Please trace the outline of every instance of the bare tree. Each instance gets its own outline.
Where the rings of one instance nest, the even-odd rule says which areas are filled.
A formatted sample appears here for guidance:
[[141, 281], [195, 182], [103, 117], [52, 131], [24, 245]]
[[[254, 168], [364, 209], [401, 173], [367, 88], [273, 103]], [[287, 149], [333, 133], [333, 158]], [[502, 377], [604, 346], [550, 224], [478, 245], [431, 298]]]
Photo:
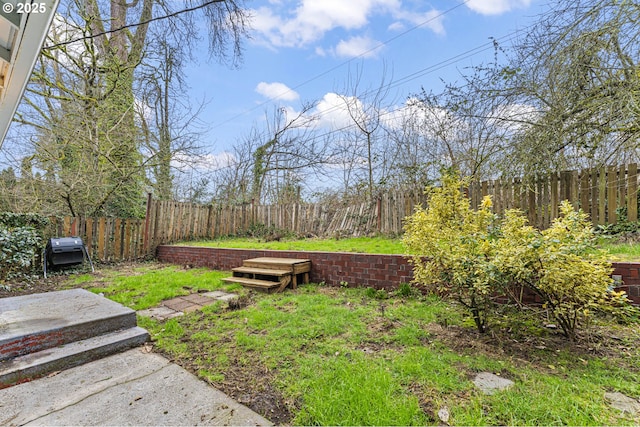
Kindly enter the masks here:
[[174, 174], [180, 172], [179, 165], [191, 162], [199, 157], [199, 147], [198, 143], [205, 128], [199, 117], [205, 105], [204, 101], [199, 104], [191, 102], [187, 97], [187, 86], [183, 73], [187, 53], [176, 45], [176, 41], [166, 37], [164, 32], [152, 37], [149, 51], [138, 73], [139, 84], [137, 117], [142, 131], [142, 153], [150, 160], [148, 166], [151, 170], [152, 186], [156, 197], [162, 200], [172, 199], [174, 191]]
[[372, 199], [376, 182], [382, 183], [387, 177], [388, 164], [384, 149], [380, 146], [384, 138], [384, 123], [383, 118], [387, 105], [393, 102], [388, 99], [389, 93], [389, 86], [386, 82], [386, 71], [377, 87], [362, 89], [360, 86], [363, 69], [359, 69], [354, 76], [349, 72], [344, 93], [341, 97], [353, 126], [349, 131], [354, 143], [349, 146], [355, 148], [365, 160], [366, 166], [367, 198]]
[[519, 102], [535, 109], [536, 121], [513, 141], [511, 159], [530, 174], [573, 167], [602, 165], [614, 161], [636, 160], [640, 130], [637, 119], [639, 110], [640, 76], [637, 71], [640, 60], [640, 8], [636, 2], [611, 0], [581, 0], [575, 1], [563, 0], [556, 3], [525, 36], [515, 43], [510, 60], [502, 75], [506, 83], [502, 89], [518, 96]]
[[[253, 162], [251, 191], [252, 197], [255, 201], [263, 201], [269, 199], [278, 203], [283, 195], [282, 191], [289, 188], [292, 183], [299, 182], [303, 179], [303, 175], [311, 171], [320, 173], [329, 156], [328, 145], [325, 140], [312, 137], [316, 118], [310, 114], [315, 105], [310, 103], [302, 106], [301, 111], [297, 112], [291, 111], [284, 108], [276, 108], [267, 122], [267, 128], [264, 133], [253, 132], [260, 140], [267, 142], [259, 144], [253, 152]], [[265, 188], [270, 190], [266, 195]]]
[[[171, 13], [172, 19], [161, 21], [169, 25], [166, 34], [181, 34], [181, 49], [187, 48], [194, 37], [192, 15], [176, 14], [169, 4], [150, 0], [135, 1], [68, 0], [61, 4], [57, 19], [29, 88], [27, 97], [20, 109], [19, 121], [31, 129], [33, 146], [24, 152], [33, 155], [34, 166], [43, 172], [41, 194], [58, 194], [68, 212], [75, 214], [96, 214], [135, 216], [142, 213], [143, 193], [152, 159], [165, 196], [169, 185], [167, 143], [176, 144], [176, 135], [186, 133], [178, 129], [168, 129], [178, 124], [167, 120], [166, 111], [158, 116], [158, 137], [155, 151], [141, 152], [141, 143], [150, 141], [147, 128], [136, 118], [136, 82], [149, 44], [151, 19]], [[233, 0], [204, 0], [200, 2], [187, 2], [186, 7], [200, 8], [208, 22], [212, 56], [236, 65], [240, 51], [240, 42], [246, 31], [247, 15], [240, 2]], [[166, 84], [175, 77], [177, 51], [170, 52], [173, 66], [163, 69]], [[167, 98], [160, 95], [158, 107], [168, 106]], [[178, 45], [170, 42], [165, 47]], [[162, 90], [168, 94], [167, 85]]]

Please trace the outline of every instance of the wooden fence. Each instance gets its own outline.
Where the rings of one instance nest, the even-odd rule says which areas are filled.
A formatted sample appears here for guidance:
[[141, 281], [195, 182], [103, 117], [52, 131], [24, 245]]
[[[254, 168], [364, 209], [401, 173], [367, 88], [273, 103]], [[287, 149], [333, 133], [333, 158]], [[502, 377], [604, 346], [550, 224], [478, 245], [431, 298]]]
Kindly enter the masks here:
[[347, 206], [330, 206], [319, 204], [303, 204], [269, 205], [248, 204], [232, 206], [226, 205], [202, 205], [169, 201], [155, 201], [149, 198], [147, 212], [147, 223], [145, 232], [148, 237], [148, 248], [154, 248], [158, 245], [182, 240], [209, 239], [218, 237], [245, 233], [257, 226], [289, 231], [302, 235], [333, 236], [357, 236], [375, 233], [393, 234], [402, 232], [402, 220], [412, 212], [416, 204], [423, 202], [424, 197], [396, 193], [382, 195], [373, 201]]
[[531, 224], [541, 229], [546, 229], [558, 215], [559, 203], [564, 200], [570, 201], [575, 208], [580, 208], [589, 215], [594, 225], [615, 224], [624, 211], [629, 221], [636, 221], [638, 217], [638, 168], [636, 164], [619, 166], [611, 166], [598, 169], [587, 169], [580, 171], [566, 171], [543, 176], [526, 183], [519, 179], [487, 181], [472, 184], [469, 189], [472, 206], [477, 207], [484, 195], [491, 195], [495, 213], [501, 213], [510, 208], [520, 208], [526, 213]]
[[147, 255], [148, 251], [144, 246], [144, 219], [97, 218], [66, 217], [62, 218], [50, 218], [51, 223], [44, 235], [59, 237], [68, 236], [78, 236], [82, 238], [93, 261], [105, 262], [140, 259]]
[[[53, 219], [49, 235], [62, 236], [76, 235], [83, 238], [93, 259], [104, 261], [131, 260], [153, 254], [158, 245], [185, 240], [208, 239], [246, 233], [257, 226], [290, 231], [302, 235], [333, 236], [359, 236], [373, 233], [398, 234], [402, 232], [404, 218], [412, 213], [418, 203], [425, 203], [425, 195], [406, 194], [399, 191], [381, 195], [371, 202], [349, 205], [294, 204], [282, 205], [203, 205], [171, 201], [156, 201], [148, 197], [146, 219], [94, 218], [73, 218]], [[486, 181], [470, 185], [468, 192], [472, 206], [477, 207], [484, 195], [491, 195], [495, 213], [501, 213], [510, 208], [521, 208], [527, 215], [531, 224], [544, 230], [558, 215], [560, 202], [565, 199], [588, 213], [594, 224], [612, 224], [617, 222], [623, 209], [629, 221], [638, 220], [638, 169], [636, 163], [625, 166], [562, 172], [545, 176], [526, 182], [519, 179]]]

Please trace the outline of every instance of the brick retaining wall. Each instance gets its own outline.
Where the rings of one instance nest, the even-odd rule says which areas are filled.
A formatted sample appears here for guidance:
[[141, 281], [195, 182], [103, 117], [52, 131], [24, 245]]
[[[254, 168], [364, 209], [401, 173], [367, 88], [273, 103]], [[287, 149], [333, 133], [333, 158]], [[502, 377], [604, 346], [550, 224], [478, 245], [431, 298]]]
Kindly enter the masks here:
[[637, 305], [640, 305], [640, 263], [626, 262], [616, 262], [612, 264], [614, 269], [613, 276], [621, 276], [622, 286], [615, 289], [619, 290], [624, 290], [632, 301]]
[[[174, 246], [162, 245], [157, 247], [157, 259], [162, 262], [221, 270], [228, 270], [241, 265], [243, 260], [258, 257], [281, 257], [310, 259], [312, 263], [311, 282], [324, 282], [330, 285], [338, 286], [345, 281], [351, 286], [361, 286], [379, 289], [393, 290], [401, 284], [410, 282], [413, 278], [412, 267], [404, 256], [400, 255], [370, 254], [335, 252], [291, 251], [213, 248], [190, 246]], [[640, 263], [613, 263], [614, 274], [622, 277], [623, 285], [616, 289], [626, 291], [632, 301], [640, 306]]]
[[312, 263], [312, 268], [310, 280], [317, 283], [323, 281], [328, 284], [337, 286], [346, 281], [350, 286], [361, 286], [392, 290], [402, 283], [413, 280], [412, 267], [404, 256], [398, 255], [386, 255], [336, 252], [286, 251], [242, 249], [229, 249], [186, 246], [168, 246], [162, 245], [157, 247], [157, 259], [162, 262], [201, 267], [206, 267], [218, 270], [230, 270], [241, 265], [243, 260], [258, 257], [281, 257], [310, 259]]

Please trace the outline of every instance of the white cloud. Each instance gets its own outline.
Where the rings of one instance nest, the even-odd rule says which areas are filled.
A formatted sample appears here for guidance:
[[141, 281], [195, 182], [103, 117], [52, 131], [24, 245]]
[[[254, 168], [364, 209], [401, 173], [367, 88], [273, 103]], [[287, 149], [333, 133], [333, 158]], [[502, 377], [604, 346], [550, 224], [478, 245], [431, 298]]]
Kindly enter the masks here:
[[323, 48], [318, 46], [318, 47], [315, 48], [315, 54], [318, 56], [323, 57], [327, 56], [328, 52]]
[[382, 47], [379, 41], [377, 41], [368, 37], [357, 36], [346, 40], [341, 40], [336, 47], [335, 50], [336, 55], [340, 57], [345, 57], [349, 58], [358, 57], [368, 58], [375, 57]]
[[399, 129], [403, 127], [410, 126], [419, 127], [428, 124], [432, 127], [434, 123], [441, 123], [450, 120], [447, 110], [439, 107], [432, 107], [426, 106], [421, 100], [414, 98], [410, 98], [401, 106], [385, 114], [384, 119], [386, 126], [395, 129]]
[[478, 13], [485, 15], [497, 15], [508, 12], [517, 8], [527, 8], [530, 4], [532, 0], [470, 0], [466, 2], [466, 6]]
[[403, 22], [397, 21], [395, 22], [394, 22], [387, 27], [388, 31], [400, 32], [405, 30], [406, 29], [406, 25]]
[[[413, 12], [401, 9], [397, 9], [393, 14], [395, 19], [406, 22], [414, 26], [419, 25], [423, 25], [430, 29], [435, 33], [442, 36], [445, 32], [443, 21], [443, 17], [440, 11], [434, 9], [430, 11], [422, 13]], [[398, 23], [402, 25], [402, 22]]]
[[219, 170], [230, 166], [234, 164], [236, 160], [234, 154], [224, 151], [216, 154], [192, 155], [178, 153], [171, 162], [172, 166], [178, 170], [182, 170], [188, 167], [190, 169], [192, 168], [201, 172], [209, 172]]
[[327, 93], [317, 105], [315, 110], [314, 115], [318, 117], [318, 126], [324, 128], [332, 129], [333, 130], [351, 126], [353, 122], [349, 114], [348, 104], [350, 105], [353, 111], [362, 110], [362, 104], [357, 98], [344, 96], [333, 93]]
[[84, 40], [82, 40], [83, 32], [76, 24], [59, 14], [55, 14], [48, 35], [49, 40], [47, 44], [68, 43], [64, 49], [55, 49], [50, 52], [58, 61], [66, 67], [72, 68], [76, 67], [77, 62], [79, 58], [85, 64], [91, 64], [92, 60], [90, 53], [87, 51]]
[[488, 120], [490, 123], [509, 131], [515, 132], [527, 127], [531, 123], [535, 122], [539, 115], [537, 111], [533, 106], [524, 104], [509, 104], [493, 111], [491, 116]]
[[295, 91], [291, 89], [286, 85], [282, 83], [278, 82], [269, 83], [261, 82], [256, 86], [255, 91], [265, 97], [273, 100], [294, 101], [299, 99], [299, 94]]
[[405, 22], [414, 25], [428, 21], [426, 27], [439, 34], [444, 32], [441, 18], [437, 18], [438, 12], [434, 10], [422, 13], [412, 10], [402, 9], [401, 0], [297, 0], [282, 1], [278, 2], [273, 2], [268, 6], [264, 6], [252, 11], [252, 25], [258, 34], [257, 39], [276, 47], [303, 47], [322, 39], [326, 33], [334, 29], [339, 28], [347, 31], [360, 29], [368, 25], [370, 16], [374, 14], [383, 15], [388, 15], [398, 22], [391, 24], [393, 28], [397, 28]]

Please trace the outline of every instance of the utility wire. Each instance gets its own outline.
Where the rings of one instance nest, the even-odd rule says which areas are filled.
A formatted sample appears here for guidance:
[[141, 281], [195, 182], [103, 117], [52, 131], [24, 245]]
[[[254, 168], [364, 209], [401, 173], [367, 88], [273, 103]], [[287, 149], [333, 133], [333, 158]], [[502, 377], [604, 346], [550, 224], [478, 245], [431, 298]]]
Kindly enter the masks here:
[[[384, 91], [402, 85], [448, 66], [463, 59], [468, 58], [485, 51], [493, 49], [494, 41], [483, 44], [437, 63], [421, 69], [415, 72], [397, 80], [389, 82], [386, 86], [369, 90], [357, 95], [364, 98], [375, 91], [380, 90]], [[352, 123], [339, 128], [329, 130], [318, 135], [314, 135], [311, 139], [313, 141], [346, 131], [356, 127], [357, 125]], [[495, 39], [495, 41], [508, 41], [513, 39], [519, 33], [517, 31], [511, 33]], [[323, 115], [344, 108], [342, 105], [335, 105], [321, 112]], [[380, 117], [390, 116], [396, 113], [400, 109], [394, 109], [381, 112]], [[252, 109], [235, 116], [234, 119], [241, 117]], [[214, 129], [231, 120], [230, 119], [213, 128]], [[464, 88], [470, 84], [466, 84], [459, 87]]]
[[[452, 64], [480, 53], [493, 49], [496, 42], [509, 42], [517, 38], [519, 34], [536, 26], [539, 22], [534, 23], [499, 37], [493, 38], [489, 41], [472, 48], [434, 64], [430, 65], [394, 81], [389, 82], [387, 85], [358, 94], [358, 97], [365, 97], [374, 92], [380, 90], [386, 90], [400, 86], [446, 67]], [[353, 123], [336, 129], [332, 129], [310, 138], [314, 141], [321, 138], [325, 138], [337, 133], [343, 132], [356, 127]], [[256, 109], [258, 107], [254, 107], [227, 120], [212, 128], [215, 129]], [[300, 84], [296, 88], [305, 84], [351, 61], [347, 61], [327, 71]], [[323, 115], [341, 109], [343, 105], [336, 105], [323, 111]], [[380, 117], [388, 116], [396, 113], [398, 109], [382, 111]], [[552, 13], [551, 9], [540, 15], [540, 20]], [[269, 101], [257, 105], [262, 107], [269, 102]], [[469, 84], [465, 84], [459, 87], [462, 88], [469, 86]], [[455, 9], [455, 7], [443, 13], [443, 14]], [[466, 3], [468, 0], [456, 7]], [[377, 49], [375, 46], [372, 50]]]
[[[494, 48], [496, 42], [505, 42], [510, 41], [517, 37], [522, 32], [534, 27], [538, 23], [534, 23], [497, 38], [492, 38], [490, 42], [486, 42], [468, 50], [416, 71], [399, 79], [390, 82], [384, 86], [366, 91], [358, 95], [360, 97], [365, 97], [377, 90], [384, 90], [397, 87], [439, 70], [459, 61]], [[276, 99], [326, 75], [335, 70], [367, 54], [428, 23], [448, 13], [465, 4], [471, 0], [464, 0], [464, 1], [432, 18], [413, 27], [355, 57], [339, 64], [315, 76], [308, 79], [275, 97]], [[273, 102], [272, 98], [214, 125], [211, 130], [219, 129], [222, 126], [246, 115], [255, 110]], [[337, 131], [345, 130], [356, 125], [351, 125], [333, 131], [329, 131], [321, 136], [327, 136]], [[334, 106], [323, 111], [323, 114], [338, 110], [342, 106]], [[541, 20], [553, 11], [550, 10], [541, 15]], [[394, 111], [390, 111], [385, 114], [390, 114]]]
[[[316, 80], [368, 54], [445, 15], [468, 3], [471, 0], [464, 0], [454, 6], [418, 24], [395, 36], [380, 43], [357, 56], [328, 69], [302, 82], [290, 89], [278, 95], [276, 99]], [[53, 49], [81, 41], [91, 39], [157, 21], [167, 19], [204, 8], [217, 3], [225, 2], [227, 0], [210, 0], [197, 6], [180, 10], [166, 15], [156, 17], [137, 23], [128, 24], [117, 28], [95, 34], [80, 37], [66, 41], [43, 47], [42, 49]], [[388, 84], [387, 88], [396, 87], [438, 70], [456, 62], [492, 48], [493, 42], [483, 44], [437, 63], [424, 68]], [[272, 102], [274, 100], [267, 100], [216, 125], [213, 129], [218, 128]], [[355, 125], [349, 125], [342, 128], [329, 131], [317, 137], [325, 137], [331, 134], [349, 129]], [[511, 38], [523, 30], [517, 30], [511, 33], [496, 39], [496, 41]], [[335, 106], [323, 112], [325, 113], [337, 110], [340, 106]], [[395, 110], [384, 112], [383, 115], [393, 114]], [[367, 96], [372, 91], [368, 91], [360, 96]]]
[[463, 1], [448, 9], [400, 33], [393, 37], [386, 40], [350, 59], [336, 65], [314, 76], [279, 94], [273, 98], [262, 102], [249, 109], [242, 112], [222, 122], [216, 124], [213, 129], [220, 127], [264, 106], [316, 80], [360, 58], [364, 57], [368, 54], [375, 51], [405, 35], [430, 23], [466, 4], [472, 0], [463, 0]]
[[51, 45], [45, 46], [41, 49], [52, 49], [78, 42], [95, 38], [105, 35], [121, 31], [126, 29], [148, 24], [149, 23], [174, 17], [186, 13], [192, 12], [207, 7], [216, 3], [222, 3], [227, 0], [209, 0], [209, 1], [193, 7], [181, 10], [165, 15], [152, 18], [141, 22], [129, 24], [113, 29], [95, 34], [80, 37]]

